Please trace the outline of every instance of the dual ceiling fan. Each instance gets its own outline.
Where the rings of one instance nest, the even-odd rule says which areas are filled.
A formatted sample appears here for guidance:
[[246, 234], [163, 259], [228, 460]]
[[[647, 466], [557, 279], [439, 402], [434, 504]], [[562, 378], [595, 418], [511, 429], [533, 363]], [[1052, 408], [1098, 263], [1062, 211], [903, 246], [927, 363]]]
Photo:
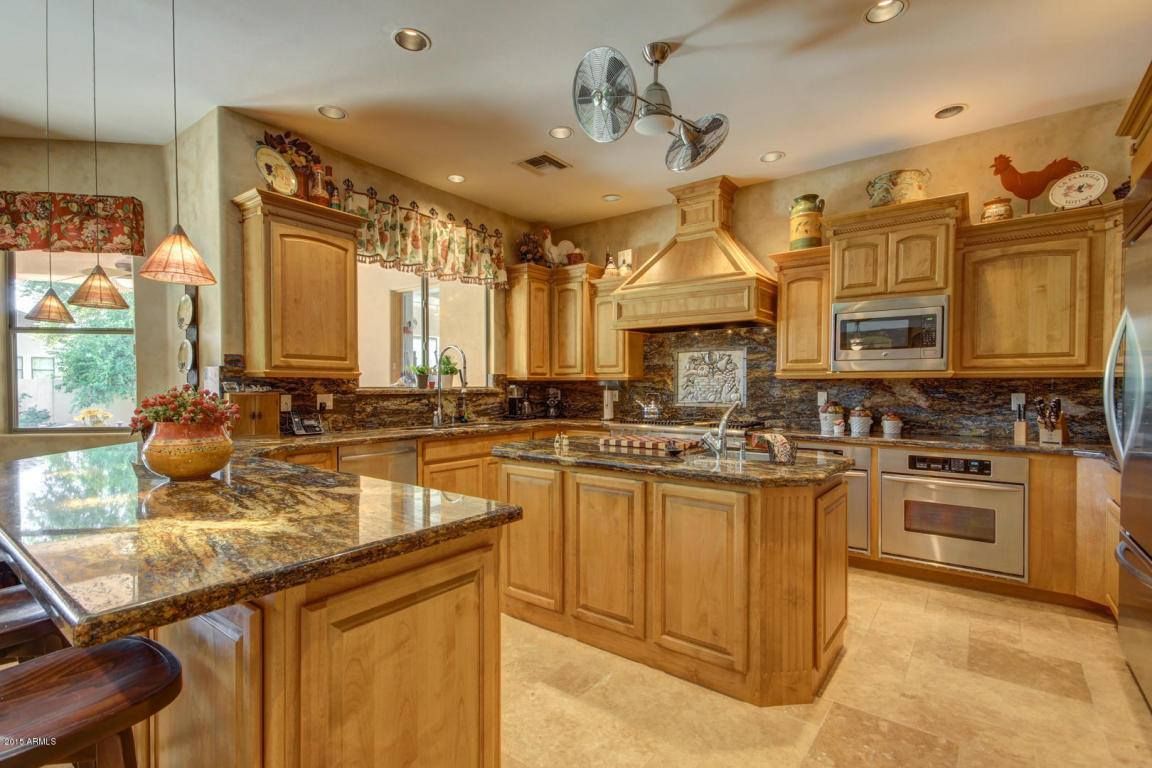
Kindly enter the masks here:
[[587, 52], [576, 69], [573, 85], [573, 105], [580, 125], [589, 137], [600, 143], [609, 143], [620, 139], [635, 120], [636, 132], [646, 135], [672, 134], [673, 139], [665, 158], [668, 169], [675, 172], [685, 172], [703, 163], [721, 146], [727, 136], [729, 123], [725, 115], [718, 113], [708, 114], [693, 121], [672, 112], [668, 91], [659, 81], [659, 68], [671, 53], [670, 43], [656, 42], [644, 46], [644, 57], [654, 69], [653, 81], [640, 96], [637, 92], [633, 71], [622, 53], [611, 47], [598, 47]]

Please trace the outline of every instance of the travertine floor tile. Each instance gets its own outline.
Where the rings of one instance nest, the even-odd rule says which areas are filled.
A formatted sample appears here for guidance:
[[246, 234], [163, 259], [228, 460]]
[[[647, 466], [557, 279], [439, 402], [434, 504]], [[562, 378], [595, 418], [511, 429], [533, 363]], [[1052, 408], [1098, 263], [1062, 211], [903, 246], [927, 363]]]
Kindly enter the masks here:
[[942, 737], [902, 725], [868, 713], [838, 704], [829, 713], [803, 764], [805, 768], [866, 766], [878, 768], [900, 768], [913, 765], [923, 768], [952, 768], [959, 763], [959, 746]]

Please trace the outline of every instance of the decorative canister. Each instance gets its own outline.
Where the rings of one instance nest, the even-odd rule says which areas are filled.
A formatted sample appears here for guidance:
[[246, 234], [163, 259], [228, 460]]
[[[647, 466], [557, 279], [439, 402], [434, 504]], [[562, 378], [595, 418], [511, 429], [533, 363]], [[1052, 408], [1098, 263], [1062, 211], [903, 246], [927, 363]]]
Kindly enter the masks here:
[[852, 437], [866, 437], [870, 435], [873, 422], [872, 412], [867, 409], [858, 406], [850, 411], [849, 422]]
[[984, 202], [980, 221], [983, 223], [1013, 219], [1013, 212], [1011, 198], [1005, 197], [998, 197]]
[[832, 432], [832, 436], [845, 436], [845, 421], [841, 418], [833, 424]]
[[233, 454], [233, 442], [221, 424], [184, 424], [176, 422], [156, 422], [144, 444], [142, 454], [145, 465], [155, 473], [178, 481], [207, 479], [214, 473], [225, 467]]
[[819, 408], [820, 427], [821, 435], [828, 436], [833, 434], [833, 426], [838, 421], [842, 421], [844, 413], [844, 407], [835, 401], [828, 401]]
[[903, 424], [901, 417], [897, 414], [893, 412], [886, 412], [882, 418], [882, 426], [883, 436], [887, 438], [898, 438], [901, 436]]
[[825, 202], [818, 194], [804, 194], [795, 198], [790, 209], [789, 231], [790, 237], [789, 250], [817, 247], [822, 244], [822, 218]]
[[881, 174], [868, 183], [866, 191], [870, 199], [870, 207], [877, 207], [925, 199], [927, 195], [927, 184], [932, 177], [929, 170], [903, 169], [891, 171]]

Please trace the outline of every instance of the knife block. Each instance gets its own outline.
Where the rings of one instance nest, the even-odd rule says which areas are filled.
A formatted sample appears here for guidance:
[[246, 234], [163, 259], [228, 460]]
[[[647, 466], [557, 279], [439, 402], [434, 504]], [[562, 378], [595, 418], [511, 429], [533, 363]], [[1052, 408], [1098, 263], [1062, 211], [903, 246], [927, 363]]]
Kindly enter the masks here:
[[1038, 424], [1039, 434], [1039, 441], [1041, 445], [1063, 446], [1068, 440], [1068, 434], [1065, 416], [1062, 414], [1056, 424], [1055, 429], [1049, 430], [1044, 427], [1042, 422]]

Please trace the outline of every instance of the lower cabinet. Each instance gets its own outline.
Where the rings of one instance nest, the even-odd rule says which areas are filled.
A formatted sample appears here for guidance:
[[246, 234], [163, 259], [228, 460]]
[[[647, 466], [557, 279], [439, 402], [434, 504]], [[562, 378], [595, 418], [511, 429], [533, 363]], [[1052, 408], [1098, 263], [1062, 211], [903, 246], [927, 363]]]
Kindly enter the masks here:
[[1119, 565], [1114, 556], [1114, 551], [1120, 539], [1120, 473], [1101, 459], [1076, 458], [1076, 532], [1076, 595], [1106, 606], [1116, 615], [1119, 580]]
[[503, 464], [500, 471], [501, 485], [499, 497], [503, 501], [523, 507], [523, 519], [504, 528], [502, 587], [504, 595], [559, 614], [563, 609], [563, 528], [562, 473], [554, 469]]
[[429, 464], [422, 467], [420, 484], [425, 487], [469, 496], [484, 497], [485, 458], [471, 458], [454, 461]]
[[847, 534], [847, 513], [848, 509], [847, 486], [843, 485], [817, 498], [816, 525], [817, 568], [816, 587], [816, 636], [819, 644], [817, 657], [821, 670], [833, 661], [848, 616], [847, 597], [848, 543]]
[[307, 450], [300, 450], [292, 452], [272, 454], [271, 457], [295, 464], [331, 471], [337, 471], [338, 467], [337, 449], [333, 447]]

